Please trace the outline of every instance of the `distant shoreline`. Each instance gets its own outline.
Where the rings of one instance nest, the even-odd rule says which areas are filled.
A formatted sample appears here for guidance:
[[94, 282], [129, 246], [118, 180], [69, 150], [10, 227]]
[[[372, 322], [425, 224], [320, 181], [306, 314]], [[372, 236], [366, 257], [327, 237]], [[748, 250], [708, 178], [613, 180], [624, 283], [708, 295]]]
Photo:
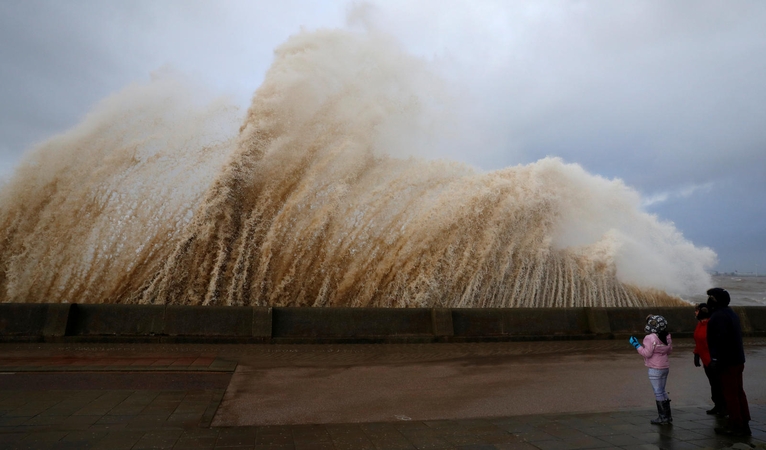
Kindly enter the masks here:
[[740, 272], [714, 272], [709, 274], [712, 276], [724, 276], [729, 277], [733, 276], [738, 277], [759, 277], [766, 276], [766, 273], [748, 272], [738, 273]]

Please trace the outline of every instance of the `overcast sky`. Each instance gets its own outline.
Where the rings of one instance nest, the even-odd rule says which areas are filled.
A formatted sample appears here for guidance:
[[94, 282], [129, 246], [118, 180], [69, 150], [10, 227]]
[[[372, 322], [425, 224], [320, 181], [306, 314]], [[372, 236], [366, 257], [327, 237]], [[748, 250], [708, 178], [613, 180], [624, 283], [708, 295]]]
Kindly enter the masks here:
[[384, 1], [361, 4], [342, 1], [161, 1], [4, 1], [0, 2], [0, 178], [12, 172], [25, 149], [78, 123], [96, 102], [132, 82], [149, 80], [151, 72], [168, 66], [217, 92], [231, 95], [244, 109], [273, 59], [274, 48], [302, 29], [367, 26], [393, 35], [406, 50], [428, 61], [455, 89], [455, 95], [469, 100], [459, 114], [470, 125], [469, 148], [448, 154], [487, 171], [555, 155], [606, 178], [620, 178], [643, 194], [646, 210], [672, 223], [695, 245], [712, 247], [719, 255], [718, 271], [766, 271], [766, 2], [760, 1], [512, 1]]

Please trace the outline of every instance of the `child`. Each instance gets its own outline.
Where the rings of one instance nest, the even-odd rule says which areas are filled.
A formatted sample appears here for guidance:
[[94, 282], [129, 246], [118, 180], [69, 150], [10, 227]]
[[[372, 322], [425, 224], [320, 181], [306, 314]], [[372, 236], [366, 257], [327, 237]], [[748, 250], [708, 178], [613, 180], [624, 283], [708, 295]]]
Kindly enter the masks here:
[[642, 346], [634, 336], [630, 337], [629, 341], [644, 358], [645, 364], [648, 368], [648, 375], [655, 394], [658, 418], [651, 420], [651, 424], [662, 425], [667, 425], [672, 423], [670, 400], [665, 389], [669, 368], [669, 360], [668, 356], [672, 350], [672, 341], [671, 336], [667, 331], [667, 322], [665, 318], [659, 315], [649, 315], [646, 319], [645, 332], [650, 333], [645, 336]]
[[695, 306], [695, 315], [698, 321], [694, 334], [695, 345], [694, 352], [694, 363], [696, 367], [703, 366], [711, 388], [711, 395], [714, 405], [712, 409], [706, 411], [707, 414], [723, 416], [726, 414], [725, 401], [719, 372], [710, 367], [711, 359], [707, 342], [707, 325], [709, 320], [710, 314], [707, 304], [702, 303]]

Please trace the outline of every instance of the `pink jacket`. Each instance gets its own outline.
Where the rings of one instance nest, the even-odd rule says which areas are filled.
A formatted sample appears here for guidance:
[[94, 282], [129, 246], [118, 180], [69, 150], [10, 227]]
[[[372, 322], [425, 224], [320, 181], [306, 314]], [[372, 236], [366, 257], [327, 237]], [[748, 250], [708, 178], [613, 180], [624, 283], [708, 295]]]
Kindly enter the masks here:
[[662, 369], [669, 368], [669, 359], [668, 355], [672, 352], [672, 341], [670, 333], [667, 336], [667, 345], [663, 344], [662, 342], [656, 334], [652, 333], [645, 336], [642, 346], [637, 349], [638, 353], [644, 357], [646, 367], [657, 369]]

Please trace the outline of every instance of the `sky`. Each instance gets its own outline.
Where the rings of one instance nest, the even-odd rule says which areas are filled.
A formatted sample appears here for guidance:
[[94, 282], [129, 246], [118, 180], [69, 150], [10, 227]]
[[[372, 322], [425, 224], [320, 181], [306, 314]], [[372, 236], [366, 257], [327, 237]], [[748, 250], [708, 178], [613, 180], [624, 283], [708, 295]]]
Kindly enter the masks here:
[[488, 170], [529, 163], [554, 155], [605, 178], [619, 178], [642, 194], [645, 210], [671, 223], [697, 246], [711, 247], [720, 257], [716, 270], [723, 272], [766, 272], [766, 28], [766, 2], [760, 1], [547, 1], [427, 1], [395, 0], [366, 2], [285, 0], [151, 1], [72, 0], [68, 1], [5, 0], [0, 3], [0, 179], [9, 177], [26, 149], [77, 124], [97, 102], [134, 82], [146, 82], [157, 70], [174, 70], [246, 108], [272, 61], [274, 49], [296, 32], [326, 28], [370, 29], [390, 35], [407, 51], [427, 62], [461, 101], [458, 115], [469, 135], [460, 140], [463, 147], [446, 149], [444, 156]]

